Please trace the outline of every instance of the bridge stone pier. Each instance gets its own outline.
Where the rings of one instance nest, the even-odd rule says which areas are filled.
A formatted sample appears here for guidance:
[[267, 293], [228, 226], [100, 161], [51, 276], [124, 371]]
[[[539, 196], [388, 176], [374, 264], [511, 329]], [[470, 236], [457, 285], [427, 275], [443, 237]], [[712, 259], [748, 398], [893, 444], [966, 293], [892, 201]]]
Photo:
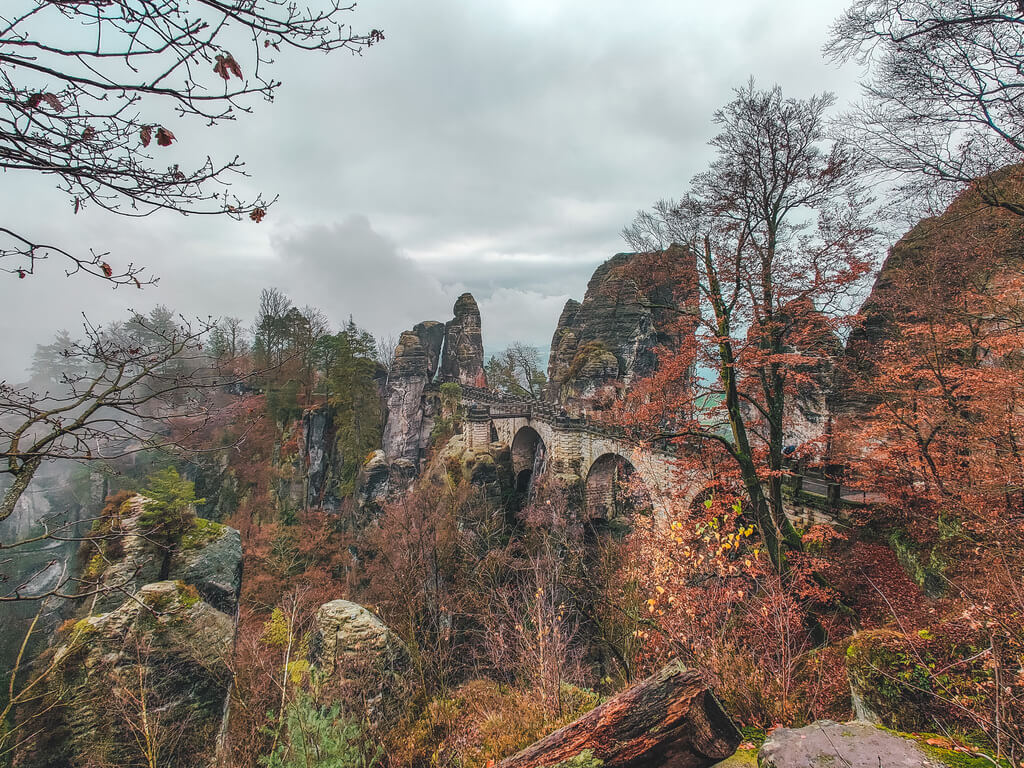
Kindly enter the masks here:
[[497, 442], [510, 448], [517, 487], [525, 491], [533, 479], [547, 473], [572, 481], [583, 480], [588, 515], [595, 519], [608, 517], [611, 509], [624, 503], [651, 508], [659, 516], [669, 516], [673, 504], [687, 506], [700, 490], [696, 486], [688, 490], [676, 473], [671, 453], [643, 448], [626, 437], [623, 431], [568, 416], [564, 411], [549, 403], [516, 399], [485, 389], [463, 387], [463, 400], [467, 407], [466, 439], [469, 447], [480, 449]]

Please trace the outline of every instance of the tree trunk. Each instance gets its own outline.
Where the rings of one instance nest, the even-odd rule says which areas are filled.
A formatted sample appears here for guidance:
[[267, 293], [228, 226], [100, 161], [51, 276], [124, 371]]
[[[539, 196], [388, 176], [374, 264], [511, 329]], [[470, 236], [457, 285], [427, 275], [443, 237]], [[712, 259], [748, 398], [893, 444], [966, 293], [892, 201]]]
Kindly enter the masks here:
[[25, 461], [14, 475], [13, 483], [7, 490], [0, 502], [0, 521], [4, 520], [12, 514], [18, 501], [30, 484], [42, 461], [41, 457], [32, 457]]
[[673, 662], [653, 676], [618, 694], [579, 719], [501, 762], [497, 768], [537, 768], [556, 765], [589, 750], [591, 757], [601, 761], [602, 768], [640, 768], [644, 766], [662, 766], [666, 768], [706, 768], [734, 753], [742, 736], [695, 671], [688, 670], [679, 662]]

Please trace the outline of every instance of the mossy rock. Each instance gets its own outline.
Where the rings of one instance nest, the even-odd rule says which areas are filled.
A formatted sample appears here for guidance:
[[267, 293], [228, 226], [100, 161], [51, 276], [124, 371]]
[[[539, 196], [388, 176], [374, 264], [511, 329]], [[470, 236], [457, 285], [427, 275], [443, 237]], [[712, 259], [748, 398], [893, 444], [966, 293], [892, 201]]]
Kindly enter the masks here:
[[725, 760], [714, 764], [711, 768], [756, 768], [758, 765], [757, 755], [759, 751], [755, 748], [749, 749], [739, 749], [731, 756]]
[[881, 765], [885, 768], [979, 768], [996, 765], [995, 760], [980, 754], [969, 754], [928, 744], [925, 736], [911, 736], [859, 721], [844, 723], [822, 720], [799, 729], [779, 729], [773, 733], [758, 752], [758, 765], [763, 768], [877, 768]]
[[855, 713], [859, 718], [903, 731], [913, 731], [928, 727], [931, 690], [931, 670], [920, 662], [908, 638], [899, 633], [887, 630], [869, 630], [854, 635], [846, 653], [847, 667]]
[[221, 524], [202, 518], [194, 517], [192, 528], [182, 536], [181, 545], [181, 549], [184, 551], [201, 548], [218, 537], [223, 533], [225, 527]]
[[847, 667], [855, 714], [859, 718], [901, 731], [912, 732], [933, 730], [936, 720], [968, 732], [975, 726], [969, 711], [986, 712], [990, 709], [986, 685], [991, 679], [991, 672], [985, 668], [987, 638], [975, 636], [968, 628], [957, 625], [943, 625], [932, 629], [924, 629], [911, 636], [888, 630], [869, 630], [854, 635], [846, 652]]
[[58, 636], [60, 644], [46, 651], [40, 661], [51, 669], [39, 690], [39, 695], [16, 713], [19, 721], [31, 724], [35, 734], [18, 747], [16, 763], [24, 768], [59, 768], [82, 765], [138, 765], [138, 746], [132, 724], [138, 722], [143, 690], [151, 725], [159, 733], [180, 733], [180, 737], [165, 745], [163, 764], [189, 768], [207, 768], [213, 755], [231, 682], [230, 661], [235, 629], [233, 619], [200, 600], [196, 589], [180, 582], [164, 581], [146, 585], [114, 611], [77, 621]]

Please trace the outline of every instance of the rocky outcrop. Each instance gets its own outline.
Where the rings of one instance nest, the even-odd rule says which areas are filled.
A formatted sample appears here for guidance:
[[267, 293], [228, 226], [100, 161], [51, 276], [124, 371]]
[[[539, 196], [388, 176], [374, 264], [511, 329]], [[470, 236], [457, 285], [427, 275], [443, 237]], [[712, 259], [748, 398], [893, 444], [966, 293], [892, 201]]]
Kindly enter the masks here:
[[85, 616], [66, 622], [51, 647], [37, 661], [38, 667], [52, 669], [42, 680], [40, 695], [18, 710], [17, 718], [31, 724], [33, 733], [20, 750], [17, 764], [32, 768], [54, 768], [71, 765], [146, 765], [155, 750], [161, 764], [189, 767], [212, 765], [227, 709], [231, 680], [229, 663], [233, 649], [242, 560], [240, 532], [199, 518], [174, 542], [168, 564], [170, 578], [158, 580], [166, 552], [139, 531], [139, 517], [147, 500], [142, 495], [123, 494], [110, 498], [102, 516], [97, 519], [87, 544], [94, 553], [83, 573], [84, 589], [99, 589], [94, 599], [77, 602]]
[[[126, 595], [139, 590], [143, 585], [159, 580], [163, 553], [151, 539], [139, 534], [137, 522], [146, 498], [136, 495], [126, 501], [115, 515], [104, 523], [114, 535], [103, 546], [103, 551], [94, 554], [85, 574], [86, 579], [98, 581], [102, 588], [92, 609], [98, 613], [111, 610], [120, 605]], [[237, 599], [241, 585], [242, 550], [240, 533], [233, 528], [195, 517], [190, 531], [184, 535], [171, 559], [167, 578], [193, 585], [205, 599], [222, 611], [233, 615], [237, 608]]]
[[817, 766], [843, 766], [847, 768], [919, 768], [939, 768], [962, 764], [962, 757], [920, 744], [916, 741], [863, 722], [838, 723], [822, 719], [802, 728], [775, 730], [758, 752], [758, 765], [762, 768], [813, 768]]
[[356, 481], [356, 501], [359, 509], [370, 513], [380, 512], [387, 497], [389, 482], [389, 469], [383, 450], [377, 450], [371, 453], [359, 470]]
[[571, 299], [565, 304], [552, 340], [545, 400], [564, 403], [581, 398], [595, 403], [615, 397], [634, 380], [649, 375], [657, 365], [655, 349], [662, 345], [678, 347], [684, 336], [694, 331], [693, 314], [696, 298], [695, 262], [692, 256], [681, 246], [672, 246], [664, 251], [635, 254], [618, 254], [597, 268], [588, 284], [582, 304]]
[[242, 576], [242, 548], [240, 531], [229, 527], [205, 521], [200, 526], [205, 532], [197, 531], [195, 541], [187, 542], [192, 545], [184, 547], [172, 557], [169, 577], [195, 587], [202, 598], [214, 608], [229, 615], [234, 615], [237, 610]]
[[470, 293], [464, 293], [456, 301], [453, 308], [454, 318], [445, 325], [444, 346], [439, 379], [444, 382], [454, 382], [464, 386], [486, 387], [487, 383], [484, 368], [481, 317], [476, 301]]
[[388, 473], [386, 481], [379, 467], [375, 469], [374, 482], [377, 490], [365, 490], [361, 483], [357, 489], [357, 495], [375, 495], [383, 487], [386, 492], [402, 490], [419, 474], [423, 457], [430, 441], [439, 407], [438, 384], [453, 383], [465, 386], [487, 386], [483, 366], [483, 349], [479, 308], [470, 293], [460, 295], [454, 306], [454, 318], [445, 325], [435, 321], [422, 322], [400, 336], [386, 390], [386, 419], [382, 442], [383, 458]]
[[[877, 402], [878, 393], [857, 385], [859, 381], [872, 382], [874, 363], [881, 344], [894, 336], [900, 324], [926, 322], [933, 319], [941, 326], [962, 315], [965, 297], [996, 294], [1006, 290], [1010, 281], [1017, 282], [1024, 262], [1024, 218], [985, 205], [976, 187], [965, 191], [939, 216], [922, 220], [901, 238], [890, 250], [860, 311], [860, 322], [851, 332], [846, 348], [845, 365], [849, 372], [842, 379], [832, 403], [834, 412], [858, 416]], [[978, 184], [995, 188], [1003, 184], [1020, 186], [1024, 181], [1024, 166], [1013, 166], [997, 172]], [[1003, 303], [1021, 292], [1018, 284]]]
[[329, 491], [330, 471], [333, 457], [334, 429], [332, 409], [326, 406], [308, 409], [302, 414], [301, 421], [305, 467], [305, 504], [308, 507], [328, 508], [337, 509], [338, 500]]
[[405, 643], [377, 617], [361, 605], [344, 600], [335, 600], [321, 606], [316, 615], [310, 649], [311, 662], [325, 675], [325, 689], [331, 694], [362, 699], [371, 723], [378, 726], [394, 721], [402, 712], [408, 690], [408, 675], [412, 663]]
[[45, 679], [41, 697], [18, 715], [30, 723], [35, 735], [22, 746], [16, 762], [25, 768], [55, 768], [76, 765], [147, 765], [147, 751], [159, 755], [160, 764], [188, 768], [213, 765], [231, 683], [230, 661], [234, 638], [234, 619], [202, 600], [195, 588], [178, 581], [161, 581], [144, 586], [114, 611], [80, 620], [61, 634], [56, 645], [41, 660], [53, 669]]
[[413, 329], [402, 333], [396, 349], [391, 374], [388, 381], [386, 399], [387, 416], [382, 443], [386, 461], [390, 464], [402, 460], [417, 468], [432, 426], [423, 394], [436, 373], [446, 327], [435, 320], [416, 324]]

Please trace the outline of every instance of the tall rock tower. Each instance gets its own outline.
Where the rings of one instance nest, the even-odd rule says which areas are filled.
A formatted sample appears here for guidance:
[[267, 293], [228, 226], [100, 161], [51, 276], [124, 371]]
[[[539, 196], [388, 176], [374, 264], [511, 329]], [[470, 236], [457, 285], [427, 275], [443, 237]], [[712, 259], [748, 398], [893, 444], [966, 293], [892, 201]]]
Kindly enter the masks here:
[[464, 293], [456, 300], [453, 310], [454, 318], [445, 325], [444, 344], [440, 369], [440, 378], [442, 382], [454, 382], [464, 386], [487, 387], [483, 361], [483, 348], [481, 328], [481, 317], [477, 303], [470, 293]]

